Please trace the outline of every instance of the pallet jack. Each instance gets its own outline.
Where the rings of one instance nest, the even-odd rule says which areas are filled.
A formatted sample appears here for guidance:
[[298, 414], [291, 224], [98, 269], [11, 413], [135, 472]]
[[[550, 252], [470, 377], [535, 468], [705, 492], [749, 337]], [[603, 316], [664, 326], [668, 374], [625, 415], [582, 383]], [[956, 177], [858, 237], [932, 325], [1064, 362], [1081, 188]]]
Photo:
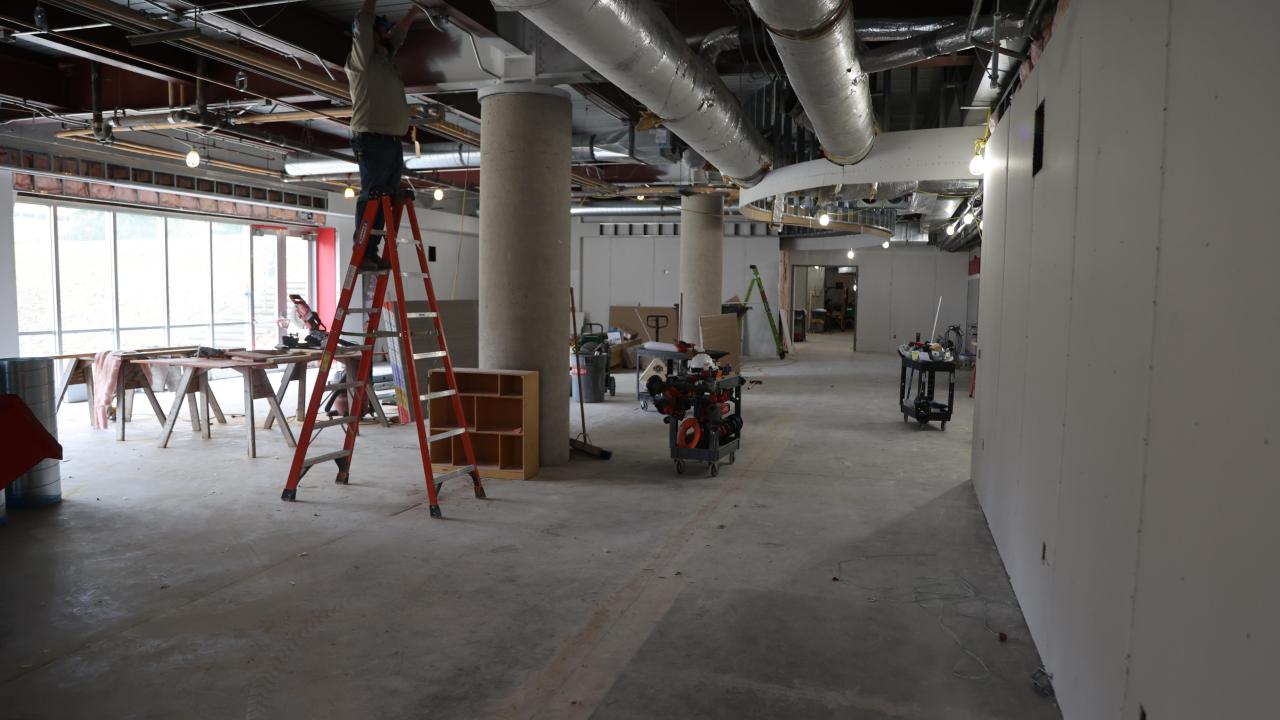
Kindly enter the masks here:
[[762, 280], [757, 265], [751, 264], [750, 268], [754, 277], [750, 280], [743, 303], [749, 302], [754, 289], [758, 286], [763, 306], [775, 342], [776, 350], [779, 359], [785, 359], [787, 352], [779, 327], [780, 319], [775, 319], [767, 298]]

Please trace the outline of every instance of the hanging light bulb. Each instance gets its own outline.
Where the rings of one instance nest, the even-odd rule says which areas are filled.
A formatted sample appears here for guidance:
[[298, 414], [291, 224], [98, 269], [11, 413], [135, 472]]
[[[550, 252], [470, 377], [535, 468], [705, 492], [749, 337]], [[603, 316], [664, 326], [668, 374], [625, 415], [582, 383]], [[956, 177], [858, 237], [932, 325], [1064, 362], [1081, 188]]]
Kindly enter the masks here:
[[638, 194], [635, 198], [639, 201], [644, 201], [647, 197], [643, 194]]
[[971, 159], [969, 165], [969, 171], [972, 175], [979, 176], [983, 175], [985, 172], [985, 157], [984, 152], [977, 152]]
[[192, 148], [185, 156], [185, 164], [190, 168], [195, 168], [199, 166], [201, 162], [201, 158], [196, 149]]
[[945, 230], [947, 236], [952, 236], [955, 234], [956, 229], [954, 224], [948, 224]]
[[980, 231], [983, 229], [983, 221], [980, 219], [978, 223], [978, 227]]
[[816, 265], [812, 267], [814, 270], [818, 270], [821, 268], [817, 265]]
[[434, 200], [439, 201], [443, 200], [445, 194], [443, 188], [436, 188], [433, 192], [433, 196]]
[[829, 225], [830, 221], [830, 217], [828, 213], [824, 212], [819, 215], [818, 219], [819, 225], [824, 227]]
[[858, 285], [855, 283], [852, 285], [852, 290], [853, 292], [857, 292]]
[[343, 193], [343, 197], [348, 199], [355, 198], [356, 194], [355, 188], [349, 185], [344, 188]]
[[884, 249], [889, 249], [890, 245], [890, 244], [889, 240], [884, 240], [881, 246]]
[[847, 259], [852, 259], [856, 256], [854, 250], [850, 249], [846, 254]]
[[963, 216], [963, 222], [967, 225], [973, 223], [975, 217], [972, 211], [967, 211]]

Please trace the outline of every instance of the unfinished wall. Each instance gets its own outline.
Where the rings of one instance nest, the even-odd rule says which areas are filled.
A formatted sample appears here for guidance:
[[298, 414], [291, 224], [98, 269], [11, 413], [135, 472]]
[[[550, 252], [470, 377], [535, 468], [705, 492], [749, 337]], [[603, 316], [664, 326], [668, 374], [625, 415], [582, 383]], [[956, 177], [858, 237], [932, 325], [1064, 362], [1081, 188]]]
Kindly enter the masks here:
[[[600, 234], [601, 218], [574, 218], [571, 229], [572, 240], [571, 281], [577, 295], [579, 321], [607, 323], [609, 306], [616, 305], [670, 306], [679, 302], [679, 238], [677, 234], [651, 235], [605, 236]], [[779, 242], [776, 235], [733, 235], [727, 222], [723, 245], [722, 300], [735, 296], [744, 298], [751, 275], [750, 264], [758, 265], [775, 317], [779, 311]], [[774, 341], [757, 292], [753, 292], [744, 332], [744, 355], [769, 357], [775, 353]], [[654, 218], [627, 217], [621, 221], [638, 225], [674, 224], [679, 221], [674, 215]]]
[[967, 254], [941, 252], [935, 247], [894, 242], [888, 250], [877, 247], [857, 249], [853, 260], [848, 259], [845, 250], [796, 250], [791, 253], [792, 265], [854, 265], [858, 267], [857, 350], [868, 352], [892, 352], [901, 344], [914, 339], [917, 331], [925, 338], [930, 332], [941, 295], [942, 305], [938, 320], [938, 334], [942, 333], [950, 323], [963, 325], [968, 301]]
[[[1280, 262], [1280, 246], [1265, 212], [1213, 214], [1204, 201], [1228, 185], [1240, 207], [1267, 207], [1267, 179], [1280, 160], [1268, 126], [1280, 103], [1239, 69], [1280, 66], [1280, 53], [1266, 30], [1280, 25], [1280, 11], [1268, 3], [1105, 2], [1076, 0], [1056, 24], [1051, 43], [988, 144], [973, 481], [1030, 627], [1068, 719], [1262, 717], [1273, 714], [1266, 676], [1280, 647], [1273, 607], [1280, 576], [1269, 550], [1280, 544], [1273, 508], [1280, 507], [1280, 426], [1272, 409], [1280, 398], [1273, 382], [1253, 387], [1231, 357], [1246, 344], [1251, 358], [1280, 355], [1280, 305], [1269, 290]], [[1044, 167], [1033, 175], [1034, 115], [1044, 102]]]

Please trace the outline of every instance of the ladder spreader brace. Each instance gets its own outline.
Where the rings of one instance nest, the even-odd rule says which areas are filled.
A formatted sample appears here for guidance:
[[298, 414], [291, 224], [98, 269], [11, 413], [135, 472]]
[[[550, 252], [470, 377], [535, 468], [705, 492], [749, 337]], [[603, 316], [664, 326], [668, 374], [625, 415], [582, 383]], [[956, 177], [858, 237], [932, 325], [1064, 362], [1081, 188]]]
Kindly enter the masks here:
[[[372, 371], [374, 346], [379, 337], [402, 343], [407, 394], [417, 434], [431, 517], [442, 518], [437, 494], [447, 479], [470, 475], [475, 497], [485, 498], [469, 431], [464, 420], [462, 428], [444, 431], [434, 436], [427, 434], [425, 400], [451, 396], [455, 418], [465, 418], [430, 274], [427, 254], [418, 225], [411, 191], [401, 191], [400, 196], [372, 195], [366, 205], [325, 346], [282, 498], [295, 501], [299, 482], [311, 467], [333, 459], [337, 467], [336, 483], [347, 485], [361, 418], [355, 414], [316, 422], [324, 392], [338, 389], [351, 394], [350, 408], [364, 408], [366, 388]], [[431, 318], [439, 350], [416, 355], [441, 358], [448, 388], [423, 395], [418, 379], [409, 318]], [[350, 307], [356, 280], [372, 234], [383, 235], [383, 259], [389, 261], [390, 270], [377, 271], [372, 300], [362, 307]], [[356, 379], [331, 385], [327, 380], [341, 336], [364, 338]], [[467, 463], [440, 474], [433, 473], [429, 443], [460, 436]], [[345, 435], [343, 449], [310, 456], [306, 455], [317, 431], [330, 426], [341, 426]], [[403, 290], [405, 277], [423, 278], [429, 309], [426, 313], [407, 313]], [[389, 278], [394, 286], [397, 331], [390, 333], [378, 330]], [[398, 242], [414, 245], [420, 271], [402, 271], [397, 248]], [[343, 333], [343, 323], [351, 314], [367, 314], [364, 333]], [[413, 240], [397, 241], [396, 235], [403, 214], [407, 214]], [[383, 230], [372, 229], [378, 212], [384, 217]]]

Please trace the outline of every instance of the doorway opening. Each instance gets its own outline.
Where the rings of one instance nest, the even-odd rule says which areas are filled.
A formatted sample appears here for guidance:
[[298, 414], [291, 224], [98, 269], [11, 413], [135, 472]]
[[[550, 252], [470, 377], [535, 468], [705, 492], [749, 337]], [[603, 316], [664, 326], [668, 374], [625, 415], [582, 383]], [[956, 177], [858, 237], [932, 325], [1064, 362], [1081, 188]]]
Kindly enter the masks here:
[[793, 342], [798, 344], [806, 341], [810, 334], [848, 333], [853, 337], [854, 351], [856, 347], [858, 281], [858, 265], [792, 265], [792, 314], [791, 329]]

